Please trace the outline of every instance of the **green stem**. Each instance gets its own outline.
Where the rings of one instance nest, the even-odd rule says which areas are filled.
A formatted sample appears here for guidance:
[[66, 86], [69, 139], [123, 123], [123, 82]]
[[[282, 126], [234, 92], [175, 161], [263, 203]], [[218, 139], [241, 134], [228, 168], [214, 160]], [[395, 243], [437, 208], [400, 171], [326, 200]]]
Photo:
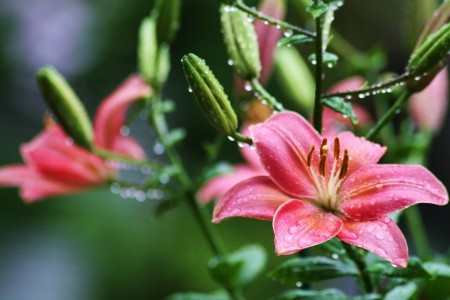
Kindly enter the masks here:
[[264, 14], [257, 10], [246, 5], [240, 1], [236, 1], [233, 5], [234, 6], [240, 10], [247, 13], [249, 15], [259, 19], [270, 24], [278, 27], [281, 28], [286, 31], [292, 31], [293, 33], [297, 33], [306, 35], [306, 36], [314, 38], [315, 34], [299, 27], [283, 21], [276, 19], [275, 19]]
[[251, 84], [254, 92], [256, 93], [271, 106], [272, 109], [276, 111], [280, 111], [284, 110], [283, 105], [276, 100], [272, 95], [266, 91], [260, 83], [257, 78], [255, 78], [251, 80]]
[[353, 260], [359, 270], [362, 286], [364, 293], [370, 293], [374, 292], [374, 286], [370, 277], [365, 271], [366, 267], [366, 265], [364, 261], [358, 253], [354, 250], [353, 246], [350, 245], [346, 243], [342, 243], [344, 247], [349, 258]]
[[428, 260], [432, 259], [432, 253], [429, 242], [427, 238], [426, 232], [425, 232], [420, 212], [417, 206], [412, 206], [405, 210], [405, 214], [408, 227], [416, 250], [419, 257], [423, 260]]
[[369, 140], [373, 139], [378, 133], [394, 116], [397, 112], [399, 110], [402, 108], [409, 98], [411, 94], [412, 93], [408, 91], [404, 91], [400, 96], [396, 102], [394, 104], [378, 121], [365, 136], [366, 139]]
[[316, 44], [315, 48], [316, 58], [315, 81], [316, 83], [315, 98], [313, 116], [313, 124], [315, 129], [320, 133], [322, 128], [322, 120], [323, 106], [321, 102], [322, 88], [323, 66], [323, 52], [322, 29], [322, 21], [323, 17], [321, 16], [316, 18]]

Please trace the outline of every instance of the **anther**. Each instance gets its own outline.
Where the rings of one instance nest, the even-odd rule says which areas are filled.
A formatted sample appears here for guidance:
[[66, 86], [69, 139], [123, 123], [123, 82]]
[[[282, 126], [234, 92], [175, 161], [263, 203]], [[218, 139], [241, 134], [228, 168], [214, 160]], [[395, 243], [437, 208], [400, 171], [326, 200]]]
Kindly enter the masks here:
[[343, 179], [344, 178], [346, 174], [348, 169], [349, 159], [348, 151], [346, 149], [344, 152], [344, 156], [343, 158], [341, 167], [339, 175], [339, 179]]
[[339, 138], [336, 137], [334, 141], [334, 158], [337, 160], [339, 158], [340, 152], [340, 143]]
[[327, 163], [327, 155], [325, 154], [324, 153], [321, 157], [319, 165], [319, 171], [320, 175], [325, 176], [325, 172]]
[[312, 159], [312, 155], [314, 151], [315, 147], [313, 146], [312, 146], [308, 153], [307, 160], [307, 166], [310, 167], [311, 165]]
[[325, 137], [322, 141], [320, 149], [320, 157], [322, 157], [322, 155], [328, 151], [327, 140]]

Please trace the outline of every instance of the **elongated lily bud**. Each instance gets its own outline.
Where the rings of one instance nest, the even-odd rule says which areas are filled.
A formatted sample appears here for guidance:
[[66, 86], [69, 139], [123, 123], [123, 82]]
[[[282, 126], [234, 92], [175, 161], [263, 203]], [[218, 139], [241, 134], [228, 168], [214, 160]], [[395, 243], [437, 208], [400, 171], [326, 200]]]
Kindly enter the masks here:
[[152, 83], [154, 82], [155, 69], [156, 69], [155, 63], [157, 58], [158, 52], [158, 48], [156, 34], [156, 23], [155, 19], [151, 17], [146, 17], [142, 22], [139, 30], [138, 53], [138, 61], [139, 71], [141, 75], [147, 82]]
[[[408, 64], [408, 73], [418, 77], [414, 80], [418, 82], [408, 84], [408, 88], [412, 91], [419, 91], [426, 87], [428, 84], [434, 77], [445, 65], [445, 63], [448, 59], [448, 54], [450, 50], [450, 24], [446, 24], [437, 31], [429, 36], [412, 54]], [[422, 76], [426, 73], [426, 76]]]
[[168, 44], [172, 42], [179, 27], [179, 23], [181, 6], [181, 0], [160, 0], [156, 2], [154, 13], [157, 14], [157, 39], [160, 44], [164, 43]]
[[248, 22], [248, 18], [247, 14], [227, 5], [221, 5], [221, 21], [223, 29], [225, 42], [227, 47], [230, 60], [228, 64], [232, 64], [237, 75], [246, 80], [250, 80], [254, 78], [258, 78], [261, 71], [261, 65], [256, 34], [253, 26], [251, 22]]
[[207, 119], [219, 132], [228, 136], [233, 135], [237, 131], [238, 124], [236, 115], [222, 87], [209, 68], [201, 58], [193, 54], [187, 54], [181, 60], [188, 83], [203, 113]]
[[36, 77], [37, 83], [41, 94], [49, 108], [51, 109], [58, 122], [63, 128], [68, 136], [70, 136], [76, 144], [91, 150], [93, 137], [92, 125], [85, 108], [73, 90], [60, 73], [52, 67], [44, 67], [37, 72]]

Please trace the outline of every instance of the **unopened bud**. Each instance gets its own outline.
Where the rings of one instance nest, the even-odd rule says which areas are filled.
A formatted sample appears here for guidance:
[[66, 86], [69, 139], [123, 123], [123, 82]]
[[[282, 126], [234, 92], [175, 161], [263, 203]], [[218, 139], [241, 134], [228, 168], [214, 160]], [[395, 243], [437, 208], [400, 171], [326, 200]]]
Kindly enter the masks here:
[[157, 57], [158, 49], [156, 34], [156, 24], [155, 19], [151, 17], [146, 17], [142, 22], [139, 30], [138, 53], [138, 61], [139, 71], [141, 75], [148, 83], [154, 83], [155, 66], [155, 62]]
[[233, 6], [221, 5], [221, 20], [224, 36], [225, 44], [227, 45], [230, 62], [233, 66], [235, 71], [242, 79], [249, 80], [256, 78], [258, 78], [261, 71], [261, 65], [256, 34], [252, 23], [248, 21], [248, 16], [247, 14], [232, 7]]
[[236, 114], [231, 106], [230, 102], [222, 87], [209, 68], [201, 58], [193, 54], [187, 54], [181, 60], [188, 83], [203, 113], [209, 122], [221, 133], [228, 136], [234, 135], [237, 129], [238, 125]]
[[450, 24], [446, 24], [437, 31], [429, 36], [412, 54], [408, 64], [408, 70], [410, 74], [420, 76], [446, 61], [448, 57], [448, 53], [450, 49]]
[[157, 21], [157, 39], [159, 44], [166, 43], [168, 44], [172, 42], [179, 27], [179, 23], [181, 4], [181, 0], [160, 0], [156, 2], [155, 7], [154, 14], [158, 16], [156, 17]]
[[60, 73], [52, 67], [44, 67], [39, 70], [36, 75], [37, 83], [41, 94], [47, 105], [55, 116], [58, 122], [63, 128], [67, 135], [71, 137], [76, 144], [91, 150], [93, 137], [92, 125], [85, 108], [73, 90]]

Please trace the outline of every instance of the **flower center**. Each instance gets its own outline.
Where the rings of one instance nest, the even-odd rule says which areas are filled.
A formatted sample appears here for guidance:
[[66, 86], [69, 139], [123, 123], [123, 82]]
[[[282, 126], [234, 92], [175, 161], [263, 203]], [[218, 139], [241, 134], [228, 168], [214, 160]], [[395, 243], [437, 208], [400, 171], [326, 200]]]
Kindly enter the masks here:
[[345, 149], [342, 155], [340, 149], [340, 142], [337, 136], [334, 140], [333, 155], [333, 161], [330, 168], [328, 156], [329, 149], [326, 138], [323, 139], [319, 150], [319, 160], [318, 164], [313, 165], [313, 156], [315, 148], [313, 145], [308, 153], [307, 162], [318, 196], [316, 203], [325, 209], [333, 211], [336, 210], [339, 203], [338, 194], [347, 172], [349, 163], [349, 158], [348, 151]]

